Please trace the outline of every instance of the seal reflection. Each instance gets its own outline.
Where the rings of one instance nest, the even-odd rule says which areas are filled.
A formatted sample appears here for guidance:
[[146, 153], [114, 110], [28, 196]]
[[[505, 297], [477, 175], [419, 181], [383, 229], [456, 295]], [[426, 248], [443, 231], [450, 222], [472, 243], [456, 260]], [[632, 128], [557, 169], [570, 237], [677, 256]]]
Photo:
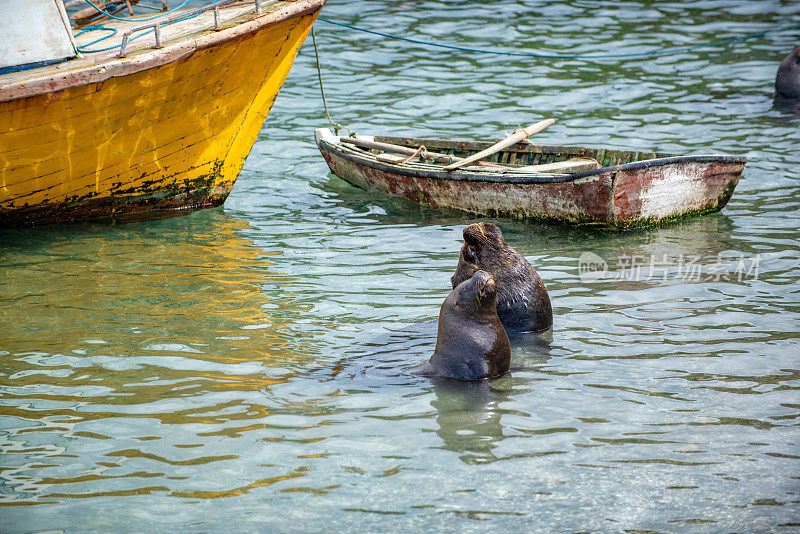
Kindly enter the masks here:
[[437, 411], [436, 420], [438, 427], [436, 433], [443, 441], [442, 448], [458, 453], [461, 460], [468, 464], [490, 463], [498, 459], [493, 451], [505, 436], [501, 420], [503, 410], [499, 407], [502, 402], [509, 400], [509, 391], [497, 386], [497, 381], [486, 380], [466, 382], [440, 378], [432, 378], [434, 397], [430, 403]]
[[550, 360], [550, 344], [553, 336], [549, 333], [543, 334], [517, 334], [510, 337], [513, 355], [510, 372], [499, 378], [474, 381], [461, 381], [437, 377], [430, 378], [434, 396], [429, 404], [436, 409], [437, 434], [442, 440], [442, 448], [459, 454], [459, 459], [468, 464], [483, 464], [505, 459], [505, 456], [495, 454], [494, 450], [505, 438], [513, 436], [506, 434], [501, 417], [510, 412], [502, 406], [512, 401], [514, 396], [535, 394], [533, 385], [536, 379], [531, 375]]

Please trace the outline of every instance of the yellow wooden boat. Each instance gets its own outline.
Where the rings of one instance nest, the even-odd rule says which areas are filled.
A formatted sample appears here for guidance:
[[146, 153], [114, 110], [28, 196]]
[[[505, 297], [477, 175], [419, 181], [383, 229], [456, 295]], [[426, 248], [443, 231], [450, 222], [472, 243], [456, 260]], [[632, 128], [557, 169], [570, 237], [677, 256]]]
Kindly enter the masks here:
[[[0, 70], [0, 137], [0, 225], [140, 215], [221, 205], [227, 197], [297, 53], [325, 0], [265, 1], [224, 1], [202, 8], [168, 13], [154, 20], [152, 16], [102, 21], [102, 29], [75, 33], [76, 57], [39, 60]], [[67, 14], [57, 0], [63, 21]], [[104, 34], [112, 37], [91, 44]], [[33, 0], [12, 0], [28, 4]]]

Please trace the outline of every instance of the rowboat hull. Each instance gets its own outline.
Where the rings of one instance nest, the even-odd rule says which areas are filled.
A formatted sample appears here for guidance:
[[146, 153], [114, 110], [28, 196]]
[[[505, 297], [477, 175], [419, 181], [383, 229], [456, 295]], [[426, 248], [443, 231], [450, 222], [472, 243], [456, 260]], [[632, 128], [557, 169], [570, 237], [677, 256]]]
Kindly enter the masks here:
[[192, 35], [189, 40], [130, 54], [127, 58], [107, 57], [91, 67], [61, 68], [48, 77], [26, 82], [18, 75], [0, 89], [0, 224], [18, 224], [151, 214], [221, 205], [226, 200], [291, 65], [324, 1], [300, 0], [285, 8], [218, 31]]
[[[721, 209], [729, 200], [745, 165], [746, 158], [727, 156], [687, 156], [567, 147], [543, 146], [521, 143], [494, 159], [497, 164], [541, 162], [546, 163], [571, 157], [595, 157], [599, 168], [570, 175], [525, 174], [520, 172], [504, 173], [491, 169], [482, 172], [473, 170], [446, 172], [434, 167], [387, 163], [342, 143], [326, 129], [318, 129], [316, 136], [317, 144], [334, 174], [357, 186], [434, 207], [452, 208], [480, 215], [534, 219], [620, 228], [643, 226]], [[424, 144], [426, 149], [462, 157], [491, 145], [465, 141], [443, 141], [382, 136], [369, 139], [414, 148]]]

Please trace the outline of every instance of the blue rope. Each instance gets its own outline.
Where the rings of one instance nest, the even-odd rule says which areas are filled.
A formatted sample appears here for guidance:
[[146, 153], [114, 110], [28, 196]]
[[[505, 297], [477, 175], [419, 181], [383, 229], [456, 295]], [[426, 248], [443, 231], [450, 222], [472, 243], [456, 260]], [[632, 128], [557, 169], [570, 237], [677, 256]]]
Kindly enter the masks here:
[[[91, 31], [110, 31], [114, 32], [110, 34], [78, 47], [78, 51], [82, 53], [94, 53], [107, 51], [119, 48], [122, 43], [99, 49], [89, 50], [85, 48], [114, 36], [118, 30], [101, 26], [90, 26], [85, 28], [75, 36], [76, 38], [83, 33]], [[200, 15], [200, 13], [193, 15], [180, 18], [173, 21], [161, 24], [162, 27], [166, 26], [194, 18]], [[154, 29], [150, 29], [130, 38], [129, 42], [154, 32]], [[162, 17], [178, 9], [191, 0], [187, 0], [178, 7], [168, 12], [163, 13], [154, 18]], [[149, 19], [118, 19], [121, 20], [135, 21], [144, 20], [151, 20]], [[215, 0], [212, 4], [216, 2], [220, 0]], [[100, 10], [95, 5], [94, 8]], [[84, 0], [90, 3], [89, 0]]]
[[110, 18], [117, 20], [124, 21], [128, 21], [143, 22], [157, 19], [164, 16], [174, 12], [180, 9], [186, 5], [190, 0], [184, 0], [180, 5], [173, 9], [159, 14], [151, 17], [138, 19], [130, 18], [121, 18], [109, 13], [95, 5], [91, 0], [83, 0], [99, 12]]
[[676, 47], [646, 52], [619, 54], [595, 54], [591, 55], [569, 54], [546, 54], [522, 52], [511, 52], [480, 49], [450, 45], [419, 40], [388, 34], [318, 17], [320, 21], [354, 30], [402, 41], [429, 46], [469, 52], [509, 56], [528, 57], [554, 59], [601, 59], [626, 58], [667, 55], [694, 50], [700, 48], [720, 46], [763, 36], [769, 33], [800, 27], [800, 22], [736, 38], [684, 47]]
[[113, 33], [99, 38], [84, 45], [78, 46], [77, 49], [80, 53], [87, 53], [98, 52], [114, 48], [118, 45], [104, 49], [93, 50], [89, 50], [86, 48], [111, 37], [117, 34], [117, 30], [113, 28], [109, 28], [101, 26], [89, 26], [82, 29], [80, 32], [75, 35], [75, 38], [85, 33], [93, 31], [109, 31]]

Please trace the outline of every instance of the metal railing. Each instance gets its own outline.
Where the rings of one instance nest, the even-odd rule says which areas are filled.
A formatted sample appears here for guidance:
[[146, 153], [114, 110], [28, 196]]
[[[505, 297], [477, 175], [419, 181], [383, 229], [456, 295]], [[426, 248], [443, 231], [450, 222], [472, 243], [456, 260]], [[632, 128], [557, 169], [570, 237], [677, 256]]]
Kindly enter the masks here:
[[[176, 22], [197, 16], [203, 13], [214, 10], [214, 30], [219, 30], [221, 22], [220, 19], [219, 8], [238, 2], [242, 2], [242, 0], [219, 0], [213, 4], [193, 9], [182, 13], [176, 14], [167, 18], [132, 28], [123, 34], [120, 50], [118, 57], [122, 58], [126, 57], [126, 49], [132, 34], [138, 32], [149, 29], [153, 29], [155, 41], [155, 48], [163, 48], [163, 43], [161, 32], [161, 27]], [[262, 12], [261, 0], [253, 0], [254, 8], [254, 13], [258, 15]], [[161, 0], [165, 10], [167, 8], [167, 0]]]

